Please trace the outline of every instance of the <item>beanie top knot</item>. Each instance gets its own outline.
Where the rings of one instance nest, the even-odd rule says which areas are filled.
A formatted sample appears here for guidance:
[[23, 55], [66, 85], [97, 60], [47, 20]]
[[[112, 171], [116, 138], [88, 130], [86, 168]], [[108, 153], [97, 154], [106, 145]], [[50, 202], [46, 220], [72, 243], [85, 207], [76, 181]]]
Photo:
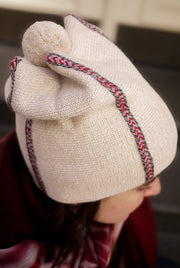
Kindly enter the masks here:
[[70, 50], [71, 46], [70, 40], [68, 34], [64, 28], [62, 26], [50, 21], [39, 21], [41, 22], [36, 22], [28, 28], [24, 34], [22, 42], [22, 47], [24, 55], [28, 61], [29, 61], [33, 64], [40, 66], [46, 66], [46, 58], [48, 53], [56, 51], [67, 52]]

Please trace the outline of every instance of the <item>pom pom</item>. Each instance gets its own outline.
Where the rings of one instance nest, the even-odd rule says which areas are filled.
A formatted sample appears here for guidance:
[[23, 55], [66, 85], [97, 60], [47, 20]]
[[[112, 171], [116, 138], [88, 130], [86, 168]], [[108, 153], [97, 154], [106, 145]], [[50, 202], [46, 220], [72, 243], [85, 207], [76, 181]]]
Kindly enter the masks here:
[[46, 58], [49, 53], [58, 51], [67, 52], [70, 50], [70, 42], [69, 37], [65, 29], [61, 26], [53, 22], [49, 21], [41, 21], [35, 23], [28, 28], [24, 34], [22, 42], [22, 47], [24, 55], [26, 58], [28, 60], [32, 63], [39, 66], [46, 66]]

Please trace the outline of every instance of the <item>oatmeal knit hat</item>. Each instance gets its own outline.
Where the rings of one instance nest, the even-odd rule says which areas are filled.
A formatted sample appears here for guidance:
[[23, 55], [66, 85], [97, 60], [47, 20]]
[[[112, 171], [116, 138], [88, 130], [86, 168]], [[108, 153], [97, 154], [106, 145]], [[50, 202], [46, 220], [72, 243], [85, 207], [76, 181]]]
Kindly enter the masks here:
[[64, 19], [64, 27], [49, 21], [36, 22], [28, 28], [23, 37], [22, 43], [24, 58], [16, 57], [11, 61], [11, 76], [7, 81], [5, 87], [5, 95], [8, 105], [16, 112], [16, 129], [20, 147], [26, 163], [37, 186], [45, 193], [54, 200], [65, 203], [73, 203], [94, 201], [123, 192], [138, 186], [155, 177], [171, 163], [175, 156], [177, 144], [177, 129], [173, 118], [168, 108], [162, 99], [142, 76], [135, 67], [119, 48], [110, 41], [100, 29], [73, 15], [67, 15]]

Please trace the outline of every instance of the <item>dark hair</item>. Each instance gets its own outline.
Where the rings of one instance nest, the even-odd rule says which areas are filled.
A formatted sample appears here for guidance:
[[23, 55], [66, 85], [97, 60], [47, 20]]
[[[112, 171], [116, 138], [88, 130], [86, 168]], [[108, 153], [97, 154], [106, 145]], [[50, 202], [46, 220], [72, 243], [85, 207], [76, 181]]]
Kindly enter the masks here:
[[[36, 204], [36, 210], [34, 215], [34, 210], [28, 213], [32, 213], [31, 216], [36, 233], [34, 238], [45, 243], [47, 247], [46, 258], [47, 261], [51, 260], [53, 256], [55, 246], [59, 245], [63, 247], [63, 248], [72, 243], [76, 244], [78, 247], [85, 246], [83, 238], [83, 231], [88, 228], [94, 217], [97, 211], [100, 206], [101, 201], [89, 202], [76, 205], [67, 204], [59, 203], [53, 200], [46, 196], [37, 189], [41, 202]], [[118, 245], [113, 251], [112, 257], [110, 263], [108, 267], [118, 267], [113, 265], [122, 258], [119, 250], [120, 246]]]
[[39, 240], [47, 243], [53, 245], [59, 245], [64, 247], [70, 243], [74, 243], [80, 247], [83, 246], [83, 231], [88, 228], [96, 213], [100, 205], [100, 201], [84, 203], [76, 205], [59, 203], [47, 198], [42, 202], [40, 207], [36, 207], [36, 211], [34, 217], [34, 222], [36, 233], [36, 239], [38, 238]]

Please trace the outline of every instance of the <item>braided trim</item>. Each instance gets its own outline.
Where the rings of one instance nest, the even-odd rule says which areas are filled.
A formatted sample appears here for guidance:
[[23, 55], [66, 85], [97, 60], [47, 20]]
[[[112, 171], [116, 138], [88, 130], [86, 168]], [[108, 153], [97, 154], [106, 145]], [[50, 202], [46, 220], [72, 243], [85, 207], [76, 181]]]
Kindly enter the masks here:
[[17, 56], [13, 58], [10, 65], [11, 79], [11, 91], [7, 99], [7, 104], [10, 109], [12, 109], [12, 104], [11, 106], [13, 92], [14, 90], [15, 74], [18, 63], [22, 61], [22, 58], [18, 56]]
[[26, 141], [26, 145], [28, 153], [29, 158], [31, 165], [33, 171], [37, 182], [39, 186], [43, 193], [47, 194], [44, 184], [40, 176], [40, 174], [37, 166], [36, 157], [34, 151], [32, 140], [32, 135], [31, 131], [32, 125], [32, 120], [28, 119], [26, 121], [25, 127]]
[[[79, 21], [84, 25], [90, 29], [98, 33], [108, 39], [109, 39], [105, 33], [100, 29], [94, 25], [89, 23], [88, 22], [73, 14], [68, 14], [70, 15], [77, 19]], [[67, 14], [66, 16], [68, 16]]]
[[148, 148], [145, 138], [141, 129], [137, 122], [133, 116], [127, 104], [127, 101], [125, 96], [122, 90], [117, 86], [106, 79], [96, 72], [87, 67], [84, 66], [78, 63], [72, 61], [68, 59], [57, 54], [51, 53], [47, 56], [47, 61], [48, 63], [56, 66], [60, 66], [68, 68], [73, 68], [74, 70], [83, 72], [91, 76], [95, 79], [103, 86], [109, 90], [112, 93], [116, 100], [116, 103], [117, 107], [121, 113], [128, 124], [130, 130], [134, 136], [137, 146], [139, 152], [141, 157], [145, 172], [146, 176], [146, 181], [148, 181], [152, 179], [154, 175], [154, 169], [153, 160]]

